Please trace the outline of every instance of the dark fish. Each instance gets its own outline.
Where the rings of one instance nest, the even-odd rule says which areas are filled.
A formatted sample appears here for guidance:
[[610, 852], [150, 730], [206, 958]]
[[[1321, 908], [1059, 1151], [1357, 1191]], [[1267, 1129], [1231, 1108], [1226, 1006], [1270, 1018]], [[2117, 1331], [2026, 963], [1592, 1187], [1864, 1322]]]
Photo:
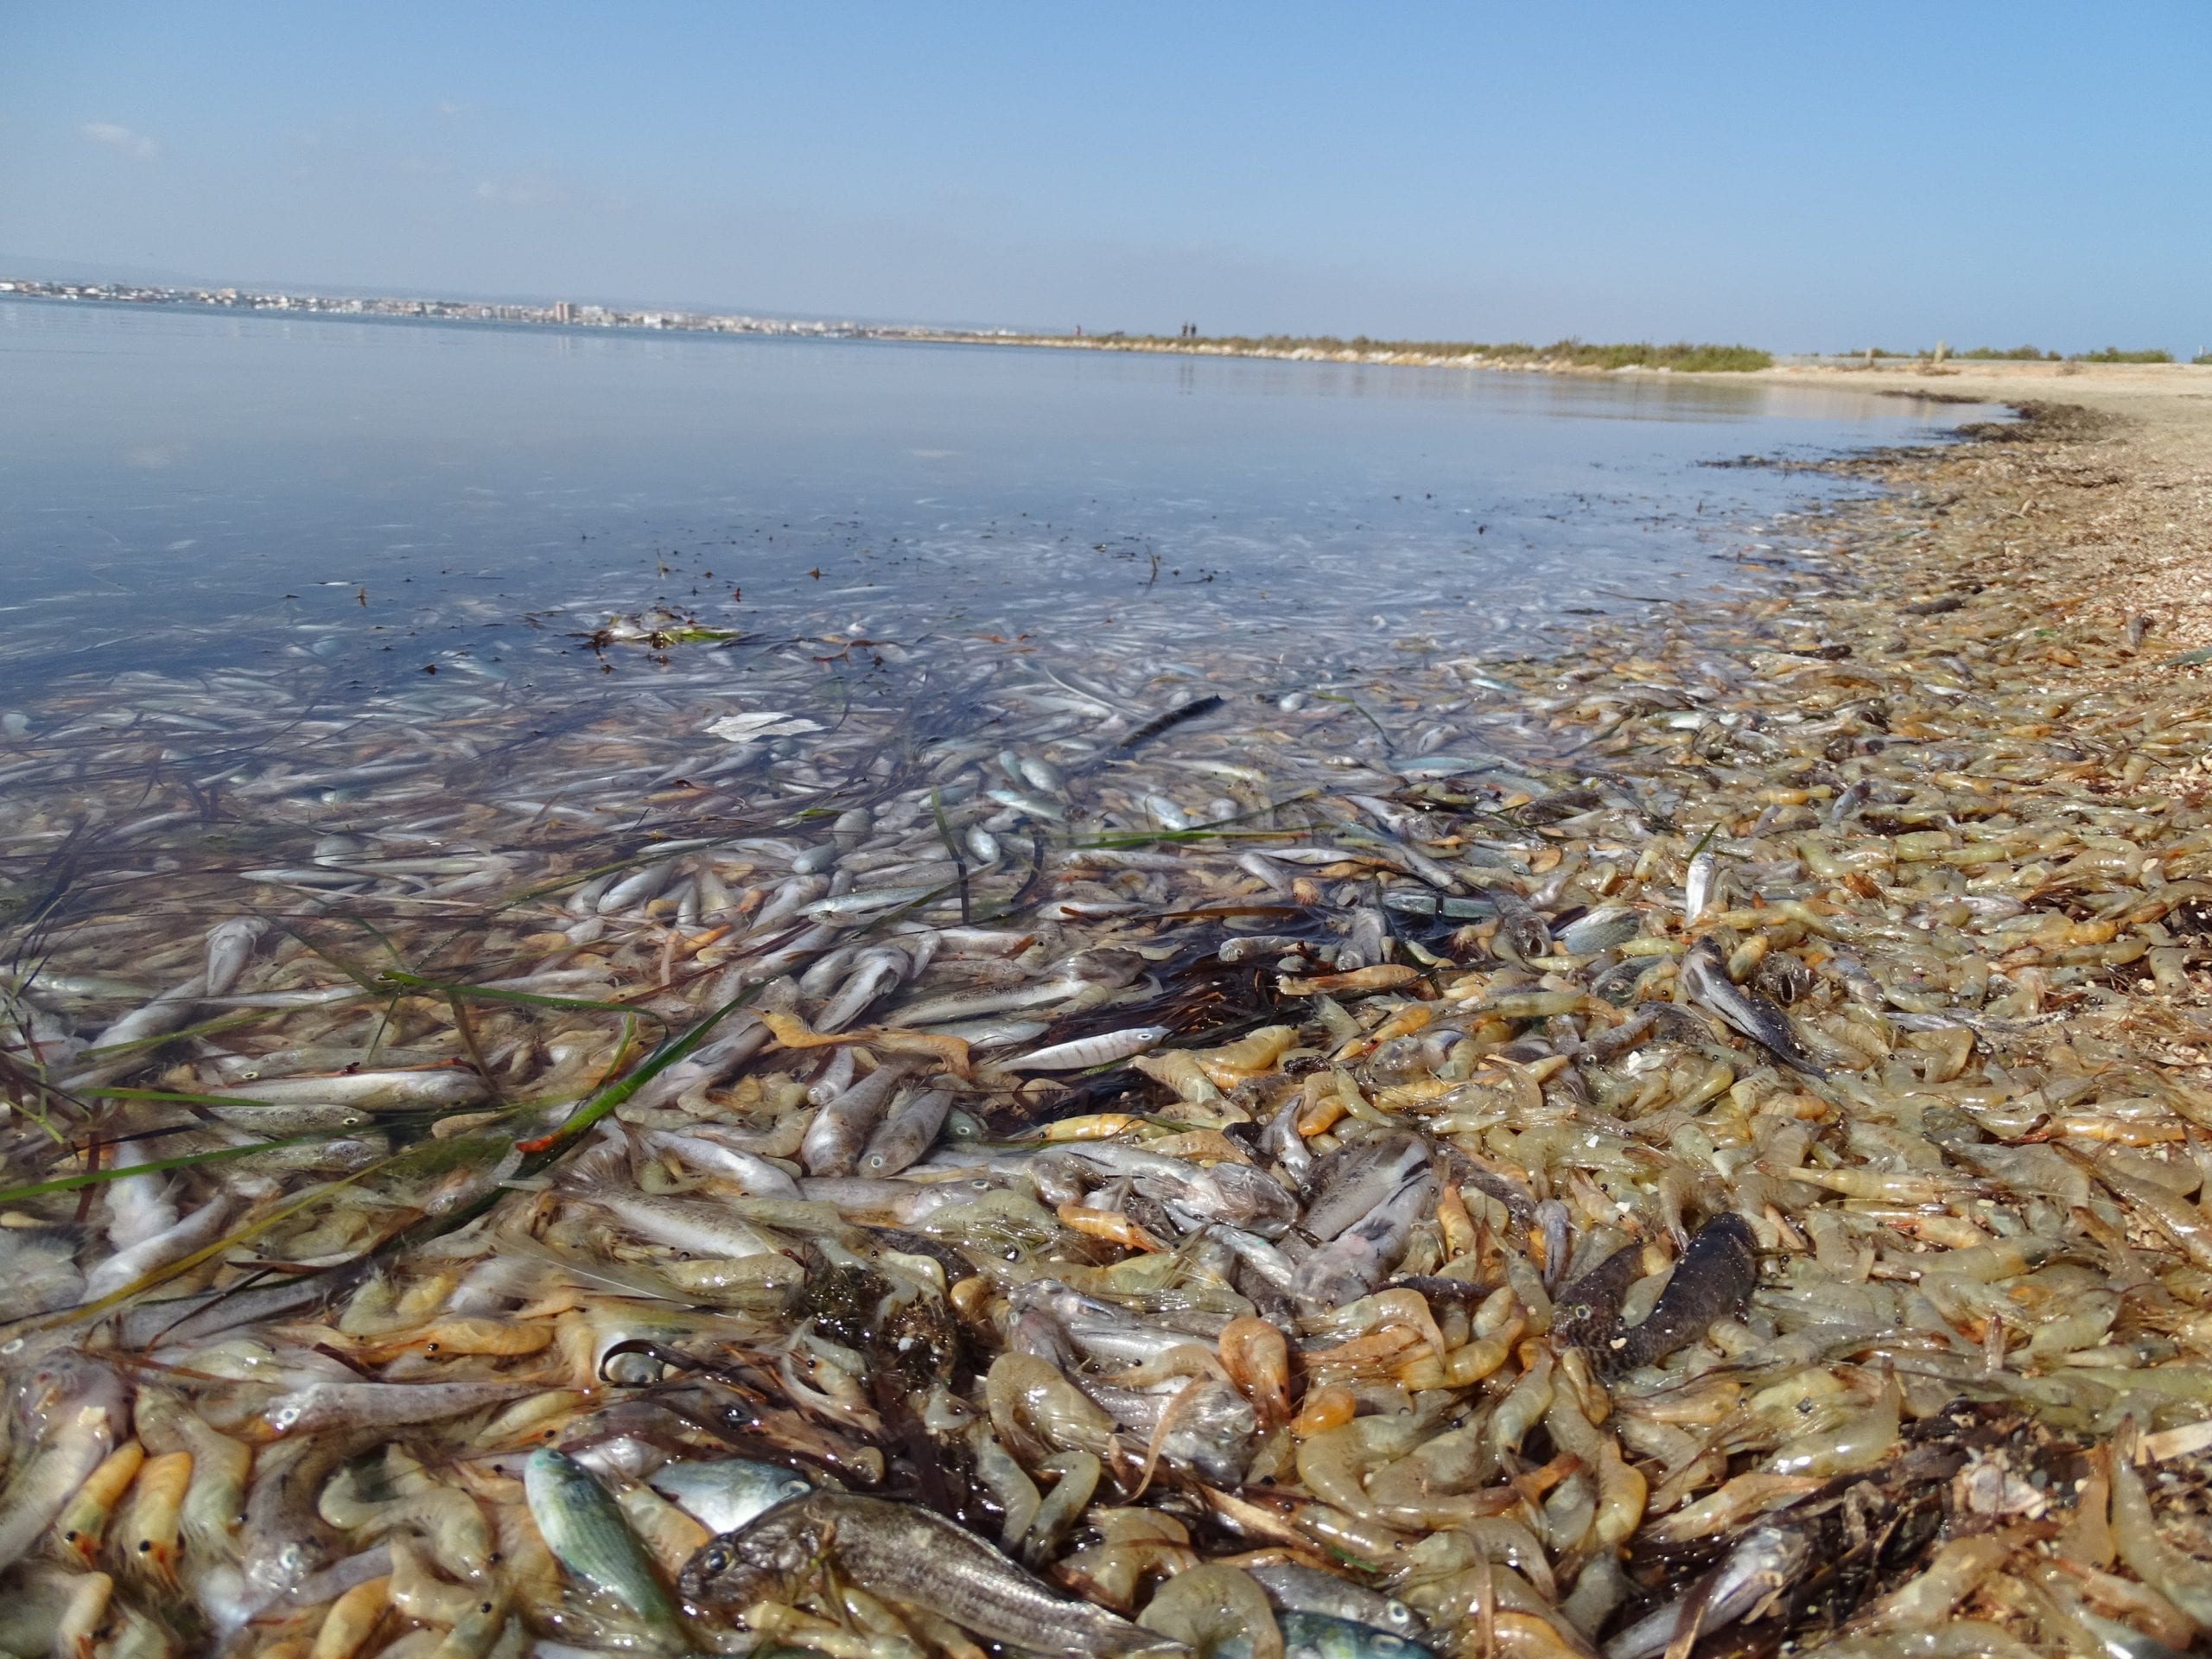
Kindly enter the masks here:
[[1116, 747], [1122, 751], [1132, 750], [1182, 722], [1211, 712], [1223, 706], [1224, 699], [1217, 695], [1207, 695], [1169, 710], [1144, 723], [1122, 739]]
[[1710, 938], [1700, 939], [1684, 956], [1680, 970], [1682, 982], [1692, 997], [1742, 1035], [1765, 1048], [1793, 1070], [1824, 1080], [1830, 1073], [1803, 1048], [1781, 1008], [1766, 997], [1737, 987], [1728, 975], [1726, 961], [1716, 944]]
[[1605, 797], [1595, 790], [1571, 788], [1554, 791], [1526, 803], [1518, 810], [1516, 816], [1522, 823], [1534, 826], [1557, 823], [1567, 818], [1594, 810], [1605, 804]]
[[679, 1584], [683, 1600], [700, 1609], [741, 1609], [797, 1581], [821, 1562], [874, 1593], [926, 1607], [982, 1637], [1039, 1652], [1072, 1656], [1111, 1656], [1183, 1649], [1102, 1608], [1066, 1599], [964, 1529], [926, 1510], [852, 1493], [818, 1493], [776, 1506], [745, 1529], [715, 1538], [686, 1564]]
[[1811, 1546], [1804, 1535], [1774, 1526], [1762, 1526], [1743, 1535], [1726, 1559], [1682, 1596], [1654, 1611], [1614, 1636], [1604, 1649], [1605, 1659], [1643, 1659], [1677, 1648], [1688, 1652], [1701, 1633], [1714, 1630], [1738, 1618], [1799, 1576], [1811, 1557]]
[[1791, 954], [1770, 952], [1752, 976], [1753, 988], [1780, 1004], [1793, 1002], [1809, 993], [1817, 982], [1812, 969], [1800, 958]]
[[1642, 1274], [1642, 1245], [1630, 1244], [1615, 1252], [1559, 1291], [1554, 1300], [1553, 1331], [1563, 1344], [1581, 1346], [1603, 1357], [1618, 1326], [1622, 1298]]
[[1714, 1322], [1739, 1314], [1758, 1281], [1758, 1262], [1753, 1230], [1740, 1217], [1727, 1212], [1708, 1220], [1691, 1240], [1648, 1319], [1608, 1341], [1610, 1370], [1628, 1370], [1659, 1362], [1703, 1336]]

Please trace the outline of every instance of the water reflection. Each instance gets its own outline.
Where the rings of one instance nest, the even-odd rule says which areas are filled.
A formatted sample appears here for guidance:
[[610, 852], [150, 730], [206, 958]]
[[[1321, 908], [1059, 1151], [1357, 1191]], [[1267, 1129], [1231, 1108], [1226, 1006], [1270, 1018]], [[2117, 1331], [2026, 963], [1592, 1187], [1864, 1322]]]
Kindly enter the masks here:
[[931, 626], [1048, 633], [1116, 626], [1163, 608], [1224, 630], [1307, 623], [1435, 628], [1469, 645], [1506, 645], [1573, 610], [1604, 609], [1703, 582], [1751, 524], [1808, 491], [1802, 481], [1695, 467], [1713, 456], [1898, 441], [1929, 429], [1929, 410], [1885, 398], [1624, 377], [1580, 379], [1321, 364], [296, 320], [18, 302], [0, 303], [0, 346], [12, 395], [0, 409], [0, 531], [11, 552], [0, 690], [15, 699], [62, 677], [130, 666], [175, 673], [308, 661], [343, 672], [342, 686], [386, 686], [438, 659], [560, 678], [566, 633], [658, 603], [760, 637], [834, 632], [911, 636]]

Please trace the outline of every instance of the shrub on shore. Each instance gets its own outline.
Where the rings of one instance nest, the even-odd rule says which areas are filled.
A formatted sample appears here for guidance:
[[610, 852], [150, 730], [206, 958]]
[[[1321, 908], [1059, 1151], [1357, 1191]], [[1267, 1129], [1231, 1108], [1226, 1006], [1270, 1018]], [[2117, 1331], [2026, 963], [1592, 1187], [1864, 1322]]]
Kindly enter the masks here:
[[2056, 351], [2044, 351], [2029, 344], [2005, 349], [1981, 346], [1958, 353], [1964, 359], [1986, 360], [2058, 361], [2062, 354]]
[[2119, 347], [2107, 346], [2104, 350], [2077, 354], [2075, 360], [2092, 363], [2124, 364], [2168, 364], [2174, 361], [2172, 353], [2155, 348], [2122, 352]]

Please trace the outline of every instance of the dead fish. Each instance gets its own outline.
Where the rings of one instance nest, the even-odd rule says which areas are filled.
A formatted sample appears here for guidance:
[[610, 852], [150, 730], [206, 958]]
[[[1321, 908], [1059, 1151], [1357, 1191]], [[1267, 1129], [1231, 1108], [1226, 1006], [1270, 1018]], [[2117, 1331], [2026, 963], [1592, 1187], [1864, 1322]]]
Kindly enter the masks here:
[[715, 1539], [685, 1566], [679, 1587], [685, 1601], [702, 1609], [738, 1610], [771, 1593], [783, 1595], [823, 1564], [869, 1592], [931, 1609], [980, 1637], [1042, 1653], [1073, 1656], [1116, 1656], [1180, 1649], [1092, 1604], [1067, 1599], [960, 1527], [914, 1506], [854, 1494], [817, 1493], [775, 1506], [746, 1528]]
[[1435, 1176], [1424, 1166], [1385, 1198], [1366, 1217], [1316, 1250], [1299, 1265], [1291, 1291], [1301, 1307], [1312, 1311], [1330, 1311], [1373, 1292], [1402, 1256], [1414, 1225], [1433, 1208], [1440, 1185]]
[[1642, 1274], [1643, 1246], [1631, 1244], [1617, 1251], [1555, 1293], [1553, 1308], [1553, 1332], [1561, 1343], [1585, 1348], [1605, 1358], [1619, 1325], [1621, 1300]]
[[1749, 1224], [1733, 1213], [1722, 1213], [1707, 1221], [1693, 1237], [1648, 1318], [1643, 1323], [1606, 1340], [1611, 1370], [1626, 1370], [1655, 1363], [1702, 1337], [1715, 1321], [1739, 1314], [1759, 1281], [1756, 1238]]
[[1170, 1034], [1172, 1028], [1165, 1026], [1145, 1026], [1094, 1035], [1050, 1046], [1000, 1062], [1007, 1071], [1077, 1071], [1124, 1060], [1157, 1045]]
[[1718, 1630], [1751, 1611], [1758, 1604], [1787, 1586], [1802, 1571], [1811, 1554], [1810, 1544], [1803, 1534], [1777, 1526], [1761, 1526], [1744, 1536], [1724, 1561], [1681, 1598], [1649, 1613], [1606, 1642], [1604, 1659], [1645, 1659], [1665, 1651], [1691, 1651], [1700, 1632]]
[[887, 1058], [872, 1074], [820, 1107], [802, 1142], [799, 1155], [809, 1173], [821, 1178], [852, 1175], [862, 1154], [889, 1109], [895, 1091], [918, 1068], [912, 1062]]
[[1805, 1050], [1782, 1010], [1765, 997], [1739, 988], [1732, 980], [1719, 947], [1709, 937], [1697, 941], [1684, 956], [1680, 970], [1683, 984], [1693, 998], [1742, 1035], [1764, 1047], [1791, 1068], [1815, 1079], [1825, 1079], [1831, 1074]]

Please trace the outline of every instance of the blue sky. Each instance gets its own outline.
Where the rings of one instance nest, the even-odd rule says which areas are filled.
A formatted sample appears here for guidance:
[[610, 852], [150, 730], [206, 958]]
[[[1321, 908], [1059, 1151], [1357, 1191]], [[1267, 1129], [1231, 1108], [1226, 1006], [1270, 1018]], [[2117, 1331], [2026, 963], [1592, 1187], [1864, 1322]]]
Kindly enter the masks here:
[[0, 8], [0, 264], [136, 266], [243, 282], [725, 305], [767, 312], [1109, 327], [1466, 338], [1726, 338], [1796, 350], [1930, 344], [2212, 346], [2212, 3], [1611, 4], [1397, 6], [46, 5]]

